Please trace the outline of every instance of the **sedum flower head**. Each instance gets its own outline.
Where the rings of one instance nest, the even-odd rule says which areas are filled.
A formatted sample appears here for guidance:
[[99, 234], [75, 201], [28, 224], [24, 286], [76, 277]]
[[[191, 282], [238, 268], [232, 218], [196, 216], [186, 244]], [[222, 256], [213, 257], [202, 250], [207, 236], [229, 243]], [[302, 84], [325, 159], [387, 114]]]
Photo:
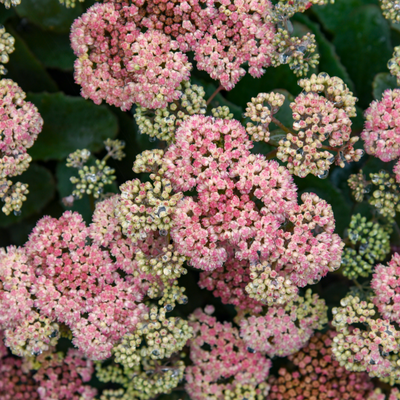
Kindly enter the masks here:
[[381, 315], [386, 319], [388, 319], [396, 323], [400, 323], [400, 298], [399, 294], [400, 280], [400, 255], [395, 252], [390, 262], [386, 265], [379, 264], [375, 268], [373, 278], [371, 282], [371, 286], [374, 291], [375, 295], [372, 300], [377, 307]]
[[43, 121], [37, 109], [32, 103], [25, 101], [26, 95], [16, 83], [9, 79], [2, 79], [0, 82], [0, 113], [1, 117], [0, 126], [0, 149], [4, 155], [13, 156], [25, 153], [28, 148], [32, 147], [38, 135], [42, 129]]
[[290, 69], [292, 70], [296, 76], [305, 76], [311, 68], [315, 68], [318, 64], [319, 54], [315, 52], [317, 47], [314, 34], [308, 33], [301, 38], [295, 37], [291, 37], [289, 32], [285, 29], [279, 28], [278, 29], [274, 36], [272, 43], [276, 49], [272, 58], [272, 66], [278, 66], [284, 64], [288, 64]]
[[271, 268], [271, 266], [266, 263], [258, 263], [250, 266], [250, 281], [245, 288], [246, 291], [250, 297], [269, 306], [286, 304], [289, 301], [291, 301], [297, 297], [298, 288], [292, 281]]
[[240, 312], [237, 318], [240, 322], [240, 334], [243, 339], [249, 348], [266, 354], [271, 357], [278, 356], [284, 357], [299, 351], [308, 341], [313, 334], [315, 329], [322, 329], [328, 321], [327, 314], [327, 307], [324, 300], [319, 298], [315, 293], [313, 296], [309, 288], [304, 297], [298, 296], [283, 306], [273, 306], [268, 308], [265, 314], [240, 317]]
[[11, 246], [6, 249], [0, 248], [0, 329], [13, 328], [26, 319], [30, 315], [33, 305], [33, 301], [30, 295], [30, 289], [35, 280], [34, 274], [34, 270], [28, 261], [28, 258], [24, 249]]
[[[89, 166], [85, 165], [78, 170], [78, 177], [74, 176], [70, 178], [71, 183], [75, 186], [75, 188], [72, 193], [74, 197], [80, 199], [84, 194], [91, 195], [95, 198], [99, 198], [104, 189], [104, 186], [111, 184], [116, 179], [115, 170], [106, 165], [106, 161], [97, 159], [94, 165]], [[69, 156], [72, 158], [73, 154]]]
[[52, 400], [76, 400], [80, 399], [91, 400], [95, 398], [97, 390], [90, 386], [83, 383], [90, 381], [94, 370], [92, 362], [84, 358], [83, 354], [78, 350], [70, 348], [65, 356], [61, 353], [44, 353], [36, 359], [40, 363], [40, 367], [33, 377], [39, 386], [37, 390], [41, 399]]
[[[0, 75], [4, 75], [8, 72], [2, 64], [6, 64], [9, 60], [9, 55], [15, 50], [14, 46], [15, 40], [13, 36], [6, 32], [4, 26], [0, 25]], [[9, 8], [9, 4], [7, 5], [11, 0], [6, 0], [2, 3], [5, 3], [6, 8]], [[17, 2], [14, 0], [13, 3]], [[15, 5], [17, 4], [12, 4]]]
[[172, 194], [172, 186], [170, 181], [164, 178], [158, 177], [153, 183], [149, 182], [143, 183], [137, 179], [126, 182], [120, 187], [121, 193], [121, 201], [118, 203], [116, 213], [120, 222], [124, 234], [136, 240], [143, 240], [153, 232], [158, 230], [160, 234], [166, 236], [173, 223], [171, 218], [174, 214], [177, 203], [183, 197], [182, 193]]
[[[223, 172], [227, 170], [232, 163], [249, 154], [252, 144], [248, 137], [245, 130], [239, 122], [235, 120], [224, 120], [206, 116], [194, 115], [184, 122], [176, 132], [176, 143], [169, 147], [165, 155], [165, 161], [168, 169], [167, 176], [177, 190], [187, 191], [195, 187], [202, 179], [206, 177], [206, 173], [214, 170]], [[203, 165], [211, 167], [204, 170]]]
[[361, 171], [357, 174], [351, 174], [347, 182], [350, 188], [353, 196], [357, 202], [362, 202], [364, 199], [365, 194], [369, 193], [370, 189], [363, 173]]
[[[340, 78], [330, 77], [325, 73], [320, 73], [317, 77], [314, 73], [310, 78], [299, 80], [299, 86], [303, 87], [303, 91], [290, 106], [293, 112], [293, 132], [287, 134], [286, 138], [279, 142], [277, 157], [286, 162], [290, 172], [301, 177], [305, 177], [310, 173], [321, 178], [327, 178], [330, 166], [334, 163], [343, 168], [346, 162], [357, 161], [361, 158], [363, 150], [354, 150], [353, 146], [358, 140], [358, 136], [351, 137], [351, 117], [355, 116], [355, 103], [356, 99]], [[335, 150], [337, 154], [332, 154], [329, 150]]]
[[211, 113], [214, 118], [229, 119], [233, 119], [234, 115], [231, 112], [228, 106], [219, 106], [215, 108], [213, 108], [211, 109]]
[[400, 210], [400, 197], [399, 186], [396, 182], [395, 178], [389, 173], [383, 170], [378, 173], [371, 173], [370, 175], [372, 186], [371, 195], [368, 201], [376, 209], [378, 213], [391, 222], [395, 216], [396, 212]]
[[397, 83], [399, 86], [400, 80], [400, 46], [396, 46], [395, 48], [394, 46], [394, 50], [392, 58], [388, 60], [387, 66], [391, 74], [397, 78]]
[[109, 252], [94, 244], [89, 244], [89, 230], [78, 213], [65, 212], [59, 219], [44, 217], [33, 230], [25, 247], [35, 271], [36, 280], [30, 291], [35, 297], [34, 306], [40, 310], [41, 315], [65, 324], [72, 330], [73, 343], [92, 359], [103, 359], [110, 356], [113, 344], [119, 341], [125, 333], [133, 331], [147, 309], [141, 302], [149, 287], [147, 283], [142, 281], [142, 276], [121, 276], [116, 272], [120, 264], [114, 263]]
[[5, 204], [1, 210], [7, 215], [13, 211], [16, 215], [20, 213], [22, 204], [26, 199], [26, 194], [28, 194], [28, 185], [18, 182], [14, 184], [6, 178], [20, 175], [28, 168], [31, 158], [27, 153], [27, 149], [31, 147], [34, 143], [43, 126], [43, 121], [37, 109], [32, 103], [25, 101], [26, 95], [18, 85], [9, 79], [2, 79], [0, 82], [0, 149], [1, 153], [0, 164], [0, 198]]
[[383, 261], [390, 252], [390, 233], [386, 227], [368, 220], [359, 214], [352, 215], [347, 234], [350, 244], [345, 247], [342, 259], [342, 274], [352, 279], [362, 276], [365, 277], [369, 275], [377, 262]]
[[279, 377], [271, 376], [268, 382], [271, 386], [271, 390], [268, 399], [273, 400], [288, 400], [305, 398], [315, 400], [323, 400], [329, 398], [335, 399], [358, 400], [364, 400], [371, 390], [373, 386], [366, 373], [355, 372], [349, 372], [335, 360], [334, 354], [332, 352], [332, 341], [335, 340], [335, 332], [329, 331], [324, 334], [318, 332], [310, 339], [310, 343], [297, 353], [289, 357], [290, 360], [295, 366], [294, 370], [288, 371], [285, 367], [278, 370]]
[[133, 165], [133, 171], [138, 174], [141, 173], [151, 173], [155, 175], [163, 176], [166, 169], [165, 164], [163, 159], [164, 155], [164, 151], [160, 149], [153, 149], [151, 150], [146, 150], [141, 153], [137, 155], [135, 161]]
[[400, 377], [400, 369], [397, 363], [398, 355], [400, 348], [400, 333], [392, 323], [388, 320], [381, 320], [377, 314], [373, 303], [362, 301], [357, 297], [349, 295], [341, 300], [341, 307], [333, 309], [334, 318], [332, 322], [338, 333], [333, 341], [332, 348], [333, 353], [341, 366], [344, 366], [347, 370], [356, 372], [365, 371], [372, 377], [378, 377], [382, 380], [393, 383], [399, 381]]
[[194, 46], [195, 58], [198, 70], [205, 70], [214, 80], [219, 80], [222, 87], [227, 90], [231, 90], [246, 72], [242, 65], [247, 62], [249, 67], [248, 72], [254, 77], [261, 77], [271, 62], [269, 54], [273, 51], [272, 41], [274, 34], [274, 26], [265, 19], [270, 14], [272, 7], [270, 1], [259, 3], [246, 0], [242, 2], [232, 0], [222, 3], [212, 0], [206, 3], [205, 13], [210, 21], [200, 28], [199, 37]]
[[23, 362], [20, 358], [8, 357], [0, 358], [0, 399], [3, 400], [26, 399], [39, 400], [38, 385], [33, 379], [31, 373], [23, 368]]
[[123, 368], [118, 364], [111, 364], [106, 367], [102, 366], [98, 363], [96, 366], [96, 375], [99, 380], [103, 382], [112, 382], [123, 386], [123, 388], [103, 391], [100, 400], [113, 400], [117, 399], [128, 400], [133, 398], [143, 400], [147, 400], [155, 397], [160, 394], [168, 394], [176, 387], [183, 378], [185, 367], [184, 362], [175, 358], [160, 361], [147, 358], [143, 358], [140, 366], [138, 365], [132, 368]]
[[149, 30], [145, 33], [141, 33], [135, 22], [137, 7], [133, 6], [119, 10], [116, 4], [111, 2], [102, 4], [97, 3], [73, 23], [71, 30], [71, 45], [78, 58], [75, 63], [75, 81], [83, 87], [81, 93], [83, 97], [92, 99], [97, 105], [103, 101], [127, 111], [135, 102], [146, 108], [165, 108], [168, 102], [178, 99], [181, 93], [178, 88], [181, 82], [189, 79], [191, 66], [185, 55], [177, 51], [178, 44], [161, 32], [156, 30]]
[[60, 336], [59, 331], [59, 325], [43, 315], [41, 315], [34, 311], [32, 311], [23, 321], [22, 323], [14, 327], [5, 330], [5, 345], [10, 348], [13, 354], [22, 357], [26, 357], [37, 356], [48, 350], [51, 347], [56, 345]]
[[[268, 376], [271, 362], [260, 353], [251, 352], [247, 350], [245, 343], [239, 336], [239, 331], [229, 323], [220, 323], [211, 315], [214, 310], [212, 306], [207, 306], [204, 313], [201, 309], [196, 309], [190, 318], [194, 333], [194, 337], [190, 342], [190, 357], [193, 364], [187, 367], [185, 373], [186, 383], [185, 388], [190, 397], [194, 400], [210, 398], [221, 400], [232, 397], [236, 399], [235, 394], [246, 393], [250, 394], [249, 398], [258, 400], [268, 393], [268, 386], [263, 383]], [[238, 395], [237, 399], [242, 398]]]
[[400, 156], [400, 136], [398, 133], [400, 125], [398, 125], [400, 104], [400, 89], [387, 90], [383, 93], [381, 101], [373, 101], [365, 112], [366, 122], [361, 136], [365, 143], [364, 147], [367, 153], [375, 156], [386, 162], [396, 159]]
[[386, 19], [390, 20], [395, 23], [400, 21], [400, 1], [398, 0], [380, 0], [380, 4], [383, 14]]
[[144, 315], [143, 321], [138, 324], [135, 332], [127, 334], [122, 338], [121, 343], [114, 347], [113, 351], [115, 356], [115, 361], [127, 368], [131, 368], [141, 363], [143, 358], [148, 358], [152, 360], [160, 360], [171, 357], [173, 353], [180, 351], [192, 336], [192, 329], [185, 320], [174, 317], [165, 318], [165, 310], [152, 307], [149, 311], [149, 313]]
[[271, 122], [271, 117], [278, 112], [279, 108], [284, 104], [285, 96], [279, 93], [270, 92], [272, 93], [259, 93], [256, 97], [251, 99], [251, 102], [247, 103], [246, 113], [244, 115], [252, 121], [247, 123], [246, 128], [247, 133], [248, 133], [253, 141], [263, 141], [268, 142], [270, 134], [268, 127]]

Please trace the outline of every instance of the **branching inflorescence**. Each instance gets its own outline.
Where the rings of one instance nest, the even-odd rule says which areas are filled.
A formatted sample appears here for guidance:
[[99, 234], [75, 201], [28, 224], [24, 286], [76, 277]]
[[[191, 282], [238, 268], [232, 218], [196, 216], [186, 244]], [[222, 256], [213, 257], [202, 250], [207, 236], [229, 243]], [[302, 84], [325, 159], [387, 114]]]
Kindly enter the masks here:
[[[67, 156], [67, 166], [78, 170], [70, 180], [74, 187], [64, 206], [88, 194], [94, 215], [88, 226], [80, 213], [67, 211], [57, 218], [46, 215], [37, 222], [24, 246], [0, 248], [0, 398], [65, 399], [94, 399], [98, 392], [87, 384], [96, 370], [96, 378], [107, 386], [99, 399], [148, 400], [184, 388], [193, 400], [385, 399], [380, 389], [375, 390], [370, 377], [392, 384], [399, 383], [400, 319], [400, 257], [396, 252], [388, 265], [381, 264], [391, 252], [390, 241], [396, 214], [400, 209], [399, 164], [394, 168], [395, 178], [387, 172], [351, 175], [348, 183], [358, 203], [366, 198], [374, 210], [370, 219], [354, 213], [343, 239], [337, 234], [332, 206], [319, 195], [298, 190], [293, 176], [326, 178], [332, 165], [343, 167], [362, 158], [363, 150], [354, 147], [360, 138], [351, 131], [357, 99], [343, 80], [325, 73], [308, 74], [319, 63], [314, 34], [294, 37], [290, 17], [315, 5], [325, 5], [327, 0], [254, 1], [248, 0], [108, 0], [93, 5], [71, 25], [71, 45], [75, 54], [75, 80], [81, 87], [81, 95], [97, 104], [105, 102], [133, 115], [139, 131], [158, 141], [158, 148], [140, 153], [133, 164], [133, 173], [143, 175], [120, 184], [118, 194], [104, 192], [118, 178], [115, 170], [107, 165], [109, 157], [119, 161], [124, 157], [124, 141], [106, 139], [104, 159], [95, 159], [88, 149], [79, 149]], [[0, 151], [0, 189], [4, 213], [19, 212], [28, 187], [6, 180], [23, 172], [31, 160], [27, 153], [44, 124], [37, 110], [13, 81], [0, 80]], [[232, 90], [246, 73], [260, 78], [268, 67], [286, 64], [301, 80], [297, 83], [302, 90], [289, 105], [293, 122], [287, 127], [277, 117], [288, 98], [281, 92], [260, 93], [249, 101], [242, 120], [226, 105], [219, 103], [219, 92]], [[399, 159], [398, 118], [399, 89], [388, 90], [366, 112], [366, 123], [362, 135], [366, 152], [386, 162]], [[235, 306], [234, 322], [219, 322], [213, 306], [198, 308], [185, 319], [178, 306], [190, 300], [180, 280], [192, 268], [200, 271], [199, 286], [220, 298], [222, 303]], [[358, 286], [333, 309], [333, 324], [328, 326], [328, 304], [308, 287], [342, 266], [341, 272]], [[192, 72], [192, 62], [220, 84], [206, 101], [206, 92]], [[4, 30], [0, 30], [0, 63], [6, 63], [15, 42]], [[288, 357], [287, 368], [280, 368], [277, 377], [269, 374], [273, 357]], [[257, 154], [252, 141], [277, 147], [267, 155]], [[395, 7], [381, 1], [386, 16], [396, 20]], [[354, 279], [373, 274], [370, 290]], [[75, 348], [59, 352], [62, 339], [68, 339]], [[391, 72], [397, 75], [398, 53], [390, 63]], [[392, 389], [390, 400], [399, 397], [397, 389]]]

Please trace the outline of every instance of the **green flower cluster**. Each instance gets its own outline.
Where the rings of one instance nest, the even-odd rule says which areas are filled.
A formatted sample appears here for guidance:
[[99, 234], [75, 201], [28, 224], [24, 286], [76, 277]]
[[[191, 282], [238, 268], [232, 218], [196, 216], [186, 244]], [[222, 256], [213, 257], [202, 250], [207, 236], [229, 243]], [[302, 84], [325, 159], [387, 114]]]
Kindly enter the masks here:
[[106, 165], [108, 159], [112, 158], [120, 161], [125, 155], [123, 151], [125, 145], [124, 141], [107, 139], [104, 143], [107, 153], [102, 160], [96, 159], [94, 165], [86, 165], [90, 159], [91, 153], [88, 149], [77, 150], [69, 155], [66, 163], [67, 167], [70, 167], [78, 169], [78, 177], [73, 176], [69, 179], [75, 186], [75, 187], [72, 193], [74, 197], [78, 199], [82, 198], [84, 194], [91, 195], [96, 199], [100, 197], [104, 190], [104, 186], [110, 184], [116, 179], [115, 170]]
[[388, 61], [387, 66], [391, 74], [397, 78], [397, 85], [400, 85], [400, 46], [396, 46], [394, 49], [393, 57]]
[[153, 183], [149, 182], [142, 183], [138, 178], [127, 182], [120, 186], [121, 194], [121, 200], [117, 206], [116, 214], [120, 222], [124, 234], [137, 240], [144, 240], [150, 232], [159, 231], [160, 235], [164, 236], [168, 235], [168, 231], [172, 226], [171, 216], [175, 210], [175, 207], [179, 200], [183, 197], [182, 193], [172, 194], [172, 186], [170, 181], [157, 175]]
[[296, 13], [302, 13], [307, 10], [311, 4], [316, 5], [325, 5], [329, 3], [333, 4], [335, 0], [290, 0], [292, 1], [284, 0], [280, 0], [275, 6], [273, 15], [272, 17], [275, 22], [280, 22], [292, 17]]
[[364, 196], [368, 193], [370, 192], [370, 188], [369, 184], [366, 180], [365, 177], [361, 171], [357, 174], [351, 174], [347, 182], [352, 192], [352, 196], [354, 197], [357, 202], [361, 202], [364, 200]]
[[348, 239], [348, 243], [344, 250], [342, 257], [342, 273], [350, 279], [356, 278], [360, 276], [367, 277], [371, 272], [375, 264], [384, 260], [390, 252], [390, 231], [387, 226], [383, 226], [376, 222], [367, 221], [366, 217], [362, 217], [360, 214], [352, 215], [347, 235]]
[[137, 330], [133, 333], [126, 334], [121, 341], [122, 342], [113, 349], [115, 360], [126, 368], [132, 368], [136, 365], [140, 364], [143, 358], [148, 358], [152, 360], [160, 360], [171, 357], [173, 353], [181, 350], [192, 336], [192, 328], [188, 325], [187, 321], [174, 317], [167, 318], [165, 309], [157, 309], [157, 307], [152, 307], [149, 313], [144, 317], [144, 321], [137, 325]]
[[98, 379], [103, 382], [109, 382], [123, 386], [118, 389], [104, 390], [100, 399], [103, 400], [129, 400], [136, 399], [145, 400], [153, 398], [162, 393], [167, 394], [178, 385], [183, 378], [185, 366], [182, 360], [169, 360], [164, 364], [150, 359], [146, 359], [141, 366], [136, 366], [132, 368], [122, 368], [119, 364], [114, 364], [104, 367], [98, 362], [96, 366], [96, 374]]
[[370, 173], [371, 182], [373, 186], [371, 195], [369, 202], [378, 212], [390, 222], [392, 222], [395, 217], [397, 211], [400, 211], [400, 195], [399, 186], [396, 182], [395, 178], [389, 173], [383, 170], [378, 173]]
[[283, 94], [271, 92], [272, 93], [259, 93], [257, 97], [253, 97], [250, 102], [247, 103], [247, 107], [244, 116], [250, 119], [253, 122], [247, 122], [246, 126], [246, 130], [253, 141], [261, 141], [268, 142], [270, 137], [269, 126], [272, 120], [273, 115], [277, 113], [285, 101], [285, 97]]
[[332, 310], [334, 316], [332, 324], [338, 332], [337, 336], [333, 339], [332, 348], [333, 353], [337, 361], [349, 371], [353, 371], [357, 372], [366, 371], [372, 377], [377, 377], [382, 380], [391, 384], [400, 383], [400, 362], [399, 358], [400, 346], [400, 331], [392, 324], [389, 321], [380, 319], [373, 303], [365, 301], [360, 301], [360, 298], [349, 295], [341, 300], [341, 306]]
[[[15, 41], [14, 37], [7, 33], [4, 27], [5, 26], [0, 25], [0, 64], [4, 64], [8, 62], [9, 60], [9, 56], [15, 49], [14, 47]], [[0, 65], [0, 75], [5, 75], [7, 72], [6, 68], [2, 65]]]
[[231, 112], [228, 106], [218, 106], [218, 107], [211, 109], [211, 114], [214, 116], [212, 117], [223, 119], [233, 119], [234, 115]]
[[276, 33], [272, 42], [276, 50], [273, 54], [271, 63], [274, 67], [284, 64], [288, 64], [290, 69], [292, 70], [296, 76], [306, 76], [309, 70], [316, 67], [319, 61], [319, 54], [315, 52], [317, 47], [315, 39], [315, 35], [308, 33], [301, 38], [295, 37], [291, 37], [289, 32], [285, 29], [279, 28]]
[[400, 22], [400, 1], [398, 0], [380, 0], [380, 4], [381, 6], [382, 12], [385, 18], [394, 22], [394, 23], [399, 22]]

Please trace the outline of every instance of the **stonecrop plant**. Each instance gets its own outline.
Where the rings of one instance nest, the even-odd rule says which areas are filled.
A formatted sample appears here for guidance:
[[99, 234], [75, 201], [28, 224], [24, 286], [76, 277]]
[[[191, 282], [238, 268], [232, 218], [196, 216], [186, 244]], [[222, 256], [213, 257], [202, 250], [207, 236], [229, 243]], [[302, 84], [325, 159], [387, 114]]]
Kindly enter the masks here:
[[47, 400], [400, 400], [400, 0], [103, 0], [0, 0], [0, 73], [0, 357], [0, 400], [28, 399]]

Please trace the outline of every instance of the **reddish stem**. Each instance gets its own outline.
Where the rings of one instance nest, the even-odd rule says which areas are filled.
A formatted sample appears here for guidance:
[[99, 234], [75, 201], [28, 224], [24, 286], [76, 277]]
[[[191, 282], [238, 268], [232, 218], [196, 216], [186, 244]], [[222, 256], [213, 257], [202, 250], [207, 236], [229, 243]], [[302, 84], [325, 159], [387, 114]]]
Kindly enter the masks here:
[[208, 106], [217, 94], [223, 89], [222, 85], [220, 85], [214, 92], [207, 101], [206, 104]]

